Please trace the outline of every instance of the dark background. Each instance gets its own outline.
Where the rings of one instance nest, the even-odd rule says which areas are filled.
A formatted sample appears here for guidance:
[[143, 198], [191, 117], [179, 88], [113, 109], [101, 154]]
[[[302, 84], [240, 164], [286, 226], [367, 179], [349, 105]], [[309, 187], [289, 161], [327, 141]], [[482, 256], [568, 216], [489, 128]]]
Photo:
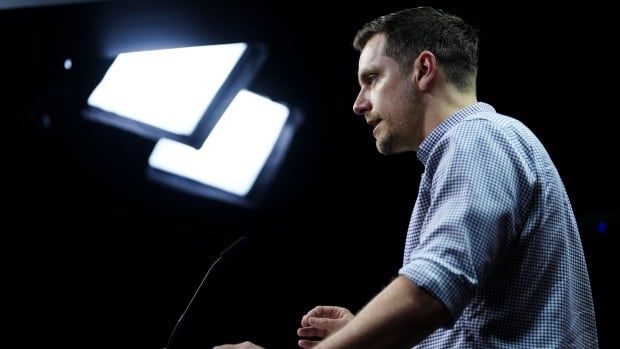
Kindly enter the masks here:
[[[317, 304], [339, 304], [356, 311], [395, 276], [401, 262], [403, 243], [422, 168], [413, 154], [384, 157], [376, 153], [370, 128], [350, 110], [357, 92], [357, 54], [351, 47], [352, 36], [365, 21], [405, 7], [430, 4], [454, 12], [482, 30], [478, 98], [525, 122], [545, 143], [564, 180], [579, 223], [591, 277], [602, 348], [611, 343], [612, 287], [617, 262], [611, 258], [618, 231], [617, 137], [613, 91], [617, 75], [608, 51], [613, 22], [606, 18], [606, 8], [592, 7], [541, 9], [525, 3], [485, 6], [473, 3], [455, 6], [444, 2], [400, 2], [332, 7], [333, 2], [264, 2], [114, 1], [0, 10], [0, 113], [3, 123], [3, 240], [10, 338], [21, 347], [44, 344], [65, 347], [107, 347], [160, 348], [208, 268], [221, 250], [241, 235], [250, 237], [247, 248], [216, 267], [177, 338], [179, 347], [208, 348], [215, 344], [250, 339], [272, 348], [296, 348], [295, 332], [302, 314]], [[245, 208], [178, 192], [145, 179], [145, 169], [154, 141], [83, 119], [80, 113], [86, 99], [116, 54], [123, 51], [240, 41], [265, 43], [271, 54], [249, 89], [301, 108], [306, 117], [261, 207]], [[66, 57], [73, 60], [72, 70], [62, 68]], [[606, 233], [597, 231], [600, 221], [607, 224]]]

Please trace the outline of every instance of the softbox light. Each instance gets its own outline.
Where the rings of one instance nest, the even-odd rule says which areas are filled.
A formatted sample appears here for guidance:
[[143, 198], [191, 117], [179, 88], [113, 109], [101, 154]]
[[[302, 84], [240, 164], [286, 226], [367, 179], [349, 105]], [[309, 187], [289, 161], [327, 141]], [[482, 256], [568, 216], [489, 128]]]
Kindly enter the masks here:
[[89, 96], [84, 114], [88, 118], [124, 129], [152, 139], [165, 138], [200, 148], [204, 140], [234, 96], [250, 82], [266, 58], [266, 51], [263, 46], [244, 43], [223, 44], [121, 53], [115, 58], [103, 78]]
[[188, 192], [236, 203], [251, 204], [259, 199], [279, 166], [294, 132], [302, 119], [298, 110], [243, 89], [233, 100], [201, 147], [197, 149], [169, 139], [162, 139], [157, 142], [149, 159], [149, 177], [163, 183]]

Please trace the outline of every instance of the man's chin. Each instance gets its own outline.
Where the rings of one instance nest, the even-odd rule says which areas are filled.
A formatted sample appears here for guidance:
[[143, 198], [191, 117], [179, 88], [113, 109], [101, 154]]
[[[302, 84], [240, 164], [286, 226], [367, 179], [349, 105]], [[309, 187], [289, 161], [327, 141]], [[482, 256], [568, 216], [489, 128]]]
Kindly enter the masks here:
[[377, 139], [376, 143], [376, 147], [377, 151], [383, 155], [389, 155], [394, 154], [394, 153], [393, 149], [385, 144], [380, 142]]
[[397, 147], [391, 142], [380, 141], [378, 138], [376, 141], [376, 147], [377, 151], [383, 155], [392, 155], [409, 152], [411, 150], [404, 147]]

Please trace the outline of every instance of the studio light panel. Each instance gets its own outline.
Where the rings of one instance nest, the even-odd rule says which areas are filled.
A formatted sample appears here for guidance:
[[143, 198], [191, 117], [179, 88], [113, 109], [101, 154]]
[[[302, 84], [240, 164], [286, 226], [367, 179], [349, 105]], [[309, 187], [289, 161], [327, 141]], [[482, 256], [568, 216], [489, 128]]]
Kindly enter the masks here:
[[123, 53], [118, 55], [111, 64], [103, 78], [88, 98], [85, 114], [89, 118], [119, 127], [153, 139], [158, 139], [163, 137], [199, 147], [219, 116], [238, 92], [248, 84], [264, 58], [265, 52], [258, 45], [250, 46], [245, 43], [224, 44], [188, 47]]
[[201, 147], [197, 149], [168, 139], [162, 139], [158, 141], [149, 159], [149, 165], [155, 169], [180, 176], [240, 196], [247, 195], [268, 159], [281, 134], [290, 113], [289, 108], [282, 104], [274, 102], [269, 99], [243, 89], [233, 100]]
[[111, 64], [88, 98], [84, 114], [87, 118], [121, 128], [155, 140], [156, 144], [149, 158], [147, 175], [152, 179], [183, 191], [242, 204], [254, 204], [278, 168], [300, 120], [299, 110], [292, 111], [288, 106], [247, 90], [247, 86], [266, 57], [266, 49], [260, 45], [241, 43], [223, 44], [120, 53]]

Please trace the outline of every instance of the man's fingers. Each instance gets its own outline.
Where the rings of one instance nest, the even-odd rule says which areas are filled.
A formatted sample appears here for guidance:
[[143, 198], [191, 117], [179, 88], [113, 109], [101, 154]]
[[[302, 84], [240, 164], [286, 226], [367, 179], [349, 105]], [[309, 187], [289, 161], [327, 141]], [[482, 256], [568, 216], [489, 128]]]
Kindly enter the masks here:
[[221, 345], [213, 347], [213, 349], [265, 349], [259, 346], [258, 346], [251, 342], [247, 341], [244, 342], [236, 344], [229, 344]]
[[317, 309], [318, 308], [321, 306], [318, 306], [312, 309], [302, 317], [301, 326], [304, 327], [308, 326], [310, 324], [306, 321], [309, 317], [320, 316]]
[[310, 318], [322, 318], [338, 320], [339, 319], [345, 319], [350, 320], [353, 315], [348, 309], [340, 307], [332, 306], [316, 306], [303, 316], [302, 315], [301, 324], [302, 327], [307, 327], [311, 325], [308, 320]]
[[309, 325], [316, 328], [330, 331], [335, 329], [335, 328], [339, 327], [338, 324], [337, 320], [330, 319], [326, 318], [310, 317], [307, 320], [307, 321]]
[[311, 327], [303, 327], [298, 329], [297, 332], [298, 336], [303, 337], [319, 337], [323, 338], [327, 336], [329, 334], [326, 330], [313, 327], [309, 326]]
[[319, 341], [315, 341], [300, 339], [302, 340], [298, 340], [298, 346], [305, 349], [314, 347], [315, 346], [319, 343]]
[[315, 306], [314, 308], [309, 311], [308, 312], [304, 317], [304, 318], [311, 317], [331, 317], [332, 311], [333, 306]]

